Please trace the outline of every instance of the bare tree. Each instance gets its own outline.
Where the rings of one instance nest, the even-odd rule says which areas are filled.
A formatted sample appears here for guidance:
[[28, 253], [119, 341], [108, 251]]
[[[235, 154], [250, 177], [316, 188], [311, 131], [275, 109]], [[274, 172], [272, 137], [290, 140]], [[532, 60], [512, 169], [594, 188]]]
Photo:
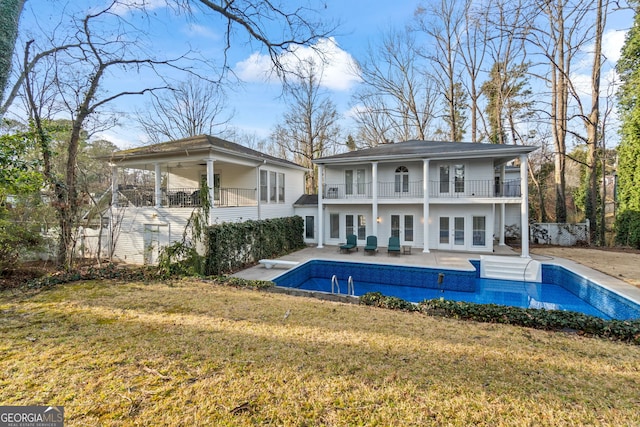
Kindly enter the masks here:
[[354, 97], [354, 103], [358, 106], [355, 119], [360, 128], [359, 135], [365, 146], [373, 146], [391, 140], [427, 139], [431, 136], [430, 130], [435, 112], [437, 96], [431, 79], [426, 78], [424, 71], [420, 67], [414, 36], [408, 30], [404, 32], [392, 31], [385, 35], [381, 45], [378, 50], [370, 49], [367, 60], [360, 64], [361, 77], [363, 81], [363, 87]]
[[434, 69], [431, 75], [445, 100], [443, 119], [448, 128], [440, 131], [450, 141], [461, 141], [465, 132], [465, 128], [467, 104], [467, 94], [462, 85], [462, 76], [459, 70], [460, 52], [460, 37], [459, 32], [463, 25], [465, 15], [463, 10], [466, 5], [465, 0], [441, 0], [436, 3], [432, 3], [427, 7], [418, 7], [415, 13], [419, 29], [430, 38], [429, 43], [425, 46], [422, 54], [432, 65]]
[[483, 72], [486, 67], [485, 60], [488, 48], [490, 20], [488, 18], [489, 8], [479, 8], [474, 11], [473, 0], [466, 0], [464, 18], [464, 25], [461, 35], [460, 57], [468, 76], [468, 80], [465, 84], [467, 93], [469, 94], [471, 123], [470, 124], [471, 142], [479, 142], [481, 139], [478, 129], [478, 122], [482, 116], [482, 110], [480, 104], [480, 99], [483, 93], [480, 78]]
[[306, 176], [306, 192], [313, 195], [317, 190], [317, 175], [312, 161], [329, 153], [332, 148], [336, 145], [340, 132], [336, 107], [327, 94], [323, 93], [321, 86], [322, 75], [312, 58], [303, 61], [298, 69], [299, 81], [291, 83], [287, 90], [286, 96], [291, 101], [289, 109], [284, 115], [283, 123], [276, 126], [272, 138], [285, 154], [296, 163], [307, 168], [312, 171]]
[[143, 112], [137, 112], [137, 120], [141, 127], [152, 142], [158, 143], [163, 141], [177, 139], [204, 134], [215, 134], [219, 135], [223, 132], [232, 115], [224, 116], [226, 108], [226, 95], [220, 84], [209, 82], [192, 76], [174, 88], [171, 88], [159, 95], [152, 93], [151, 101]]

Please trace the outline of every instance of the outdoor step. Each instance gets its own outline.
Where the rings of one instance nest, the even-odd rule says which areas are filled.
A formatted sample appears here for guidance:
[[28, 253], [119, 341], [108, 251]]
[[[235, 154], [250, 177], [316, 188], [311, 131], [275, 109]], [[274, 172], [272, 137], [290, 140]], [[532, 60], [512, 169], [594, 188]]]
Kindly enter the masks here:
[[486, 278], [521, 281], [523, 280], [531, 282], [541, 282], [541, 264], [537, 261], [530, 258], [526, 258], [499, 256], [481, 256], [480, 265], [480, 278]]

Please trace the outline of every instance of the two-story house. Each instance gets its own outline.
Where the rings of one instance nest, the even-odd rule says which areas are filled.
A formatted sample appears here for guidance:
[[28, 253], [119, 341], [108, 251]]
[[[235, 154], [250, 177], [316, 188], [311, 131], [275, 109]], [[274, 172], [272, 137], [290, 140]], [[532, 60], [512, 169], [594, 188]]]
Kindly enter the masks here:
[[[492, 252], [495, 238], [498, 244], [505, 244], [505, 228], [517, 229], [521, 236], [523, 257], [528, 257], [528, 216], [527, 155], [537, 147], [472, 143], [413, 141], [385, 144], [374, 147], [321, 158], [314, 161], [318, 168], [320, 190], [314, 207], [299, 205], [297, 211], [306, 221], [305, 239], [321, 247], [325, 244], [337, 245], [345, 241], [347, 235], [355, 234], [363, 246], [368, 235], [376, 235], [380, 246], [385, 246], [390, 236], [399, 237], [403, 245], [428, 252], [432, 249], [484, 252]], [[514, 160], [519, 169], [508, 167]]]
[[[291, 216], [295, 214], [293, 204], [304, 191], [304, 175], [307, 170], [291, 162], [261, 153], [243, 146], [208, 135], [194, 137], [115, 152], [109, 159], [112, 166], [112, 210], [110, 218], [112, 232], [107, 243], [113, 245], [115, 257], [130, 263], [155, 263], [161, 247], [182, 238], [187, 222], [193, 211], [201, 205], [201, 193], [204, 182], [213, 203], [208, 216], [210, 224]], [[120, 168], [146, 176], [148, 184], [137, 182], [119, 182]]]

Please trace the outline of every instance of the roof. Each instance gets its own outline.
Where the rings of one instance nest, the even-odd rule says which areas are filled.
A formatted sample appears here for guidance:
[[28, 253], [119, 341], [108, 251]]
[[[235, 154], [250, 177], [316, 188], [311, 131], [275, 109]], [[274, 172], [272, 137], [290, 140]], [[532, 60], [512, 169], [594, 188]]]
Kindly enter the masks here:
[[297, 207], [310, 206], [317, 206], [318, 204], [318, 195], [316, 194], [305, 194], [301, 196], [296, 200], [293, 205]]
[[404, 142], [383, 144], [373, 147], [325, 157], [314, 160], [315, 164], [349, 163], [364, 161], [378, 161], [408, 159], [456, 159], [489, 157], [508, 161], [522, 154], [527, 154], [539, 147], [477, 143], [410, 140]]
[[209, 135], [200, 135], [191, 137], [119, 151], [113, 153], [105, 159], [115, 162], [157, 159], [160, 157], [164, 158], [177, 155], [186, 155], [191, 156], [200, 153], [207, 153], [211, 151], [216, 151], [262, 162], [267, 161], [273, 163], [277, 163], [297, 168], [306, 169], [292, 162], [262, 153], [242, 145]]

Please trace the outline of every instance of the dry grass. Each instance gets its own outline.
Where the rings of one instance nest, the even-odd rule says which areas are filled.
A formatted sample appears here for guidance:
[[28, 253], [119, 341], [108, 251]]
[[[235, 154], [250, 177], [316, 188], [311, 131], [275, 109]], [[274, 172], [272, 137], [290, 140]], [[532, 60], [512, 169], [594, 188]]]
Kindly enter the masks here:
[[230, 425], [398, 425], [479, 426], [640, 425], [640, 348], [608, 341], [499, 325], [467, 323], [421, 315], [217, 286], [191, 279], [170, 284], [89, 282], [67, 285], [32, 296], [0, 293], [0, 403], [4, 405], [53, 404], [65, 406], [66, 426], [172, 425], [179, 426]]

